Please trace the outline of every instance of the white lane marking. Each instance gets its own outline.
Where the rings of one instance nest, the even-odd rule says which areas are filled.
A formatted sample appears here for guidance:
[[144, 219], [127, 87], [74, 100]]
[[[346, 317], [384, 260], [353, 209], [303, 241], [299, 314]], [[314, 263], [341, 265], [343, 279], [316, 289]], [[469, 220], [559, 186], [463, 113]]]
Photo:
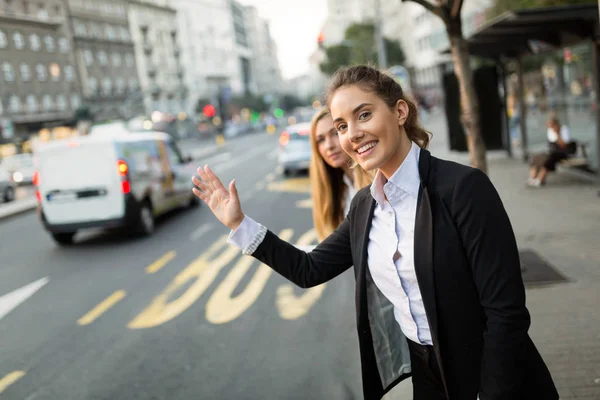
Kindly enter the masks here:
[[230, 152], [226, 152], [224, 153], [218, 154], [201, 161], [204, 164], [209, 164], [209, 165], [223, 161], [228, 161], [232, 159], [232, 153]]
[[212, 225], [211, 224], [207, 224], [201, 226], [190, 234], [190, 240], [194, 241], [197, 240], [212, 229]]
[[22, 303], [34, 294], [46, 284], [49, 282], [49, 278], [44, 277], [6, 294], [0, 297], [0, 320]]
[[255, 148], [240, 156], [230, 160], [214, 166], [208, 165], [218, 174], [222, 172], [234, 167], [259, 155], [264, 155], [266, 149], [272, 145], [268, 144], [257, 148]]

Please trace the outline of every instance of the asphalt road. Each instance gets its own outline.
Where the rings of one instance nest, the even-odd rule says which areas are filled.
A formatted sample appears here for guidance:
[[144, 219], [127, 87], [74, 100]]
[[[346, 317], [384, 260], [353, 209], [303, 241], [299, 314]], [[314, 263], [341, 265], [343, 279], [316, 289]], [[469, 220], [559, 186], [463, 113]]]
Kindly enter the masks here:
[[[8, 313], [3, 313], [3, 301], [0, 297], [0, 398], [8, 400], [155, 399], [361, 399], [360, 371], [354, 307], [354, 279], [351, 271], [322, 286], [305, 291], [291, 285], [282, 277], [224, 242], [228, 231], [217, 222], [205, 205], [193, 210], [182, 210], [160, 220], [153, 237], [138, 240], [101, 232], [78, 233], [76, 246], [60, 249], [42, 228], [35, 212], [0, 221], [0, 296], [17, 298], [13, 291], [31, 283], [39, 289]], [[229, 142], [227, 150], [205, 159], [226, 182], [236, 177], [244, 211], [293, 243], [306, 244], [314, 243], [307, 176], [284, 179], [277, 170], [277, 137], [259, 133]]]

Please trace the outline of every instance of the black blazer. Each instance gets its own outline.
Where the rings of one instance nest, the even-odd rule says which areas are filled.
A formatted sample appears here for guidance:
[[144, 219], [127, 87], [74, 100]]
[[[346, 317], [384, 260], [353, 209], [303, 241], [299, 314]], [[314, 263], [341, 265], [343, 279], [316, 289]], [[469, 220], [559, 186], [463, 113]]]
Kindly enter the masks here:
[[[476, 400], [478, 392], [481, 400], [558, 399], [558, 394], [548, 369], [528, 335], [530, 316], [525, 305], [525, 292], [516, 240], [508, 217], [498, 194], [487, 176], [480, 170], [432, 157], [427, 150], [421, 150], [419, 168], [421, 182], [416, 215], [414, 260], [416, 272], [431, 330], [435, 351], [441, 366], [447, 397], [451, 400]], [[283, 241], [269, 231], [253, 256], [304, 289], [326, 282], [354, 265], [356, 284], [355, 294], [364, 396], [366, 400], [379, 399], [397, 383], [410, 376], [410, 359], [406, 340], [394, 318], [392, 305], [381, 293], [372, 281], [367, 264], [367, 245], [375, 204], [368, 187], [358, 192], [353, 200], [347, 217], [337, 230], [310, 253], [306, 253]]]

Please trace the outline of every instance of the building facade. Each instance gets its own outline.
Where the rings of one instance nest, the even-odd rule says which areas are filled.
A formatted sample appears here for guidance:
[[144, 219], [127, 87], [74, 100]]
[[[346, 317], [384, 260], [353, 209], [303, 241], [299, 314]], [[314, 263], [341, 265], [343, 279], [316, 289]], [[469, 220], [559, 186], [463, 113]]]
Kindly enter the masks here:
[[20, 0], [0, 0], [0, 126], [1, 132], [0, 139], [6, 142], [19, 141], [38, 131], [45, 126], [64, 123], [72, 118], [74, 111], [81, 103], [80, 89], [72, 49], [73, 45], [68, 25], [68, 10], [63, 0], [36, 2]]
[[184, 80], [189, 91], [187, 112], [196, 112], [198, 103], [205, 101], [216, 103], [219, 96], [226, 101], [235, 96], [254, 89], [252, 80], [251, 61], [252, 54], [249, 47], [242, 6], [231, 0], [173, 0], [171, 6], [176, 8], [179, 44], [182, 53], [181, 62], [186, 72]]
[[277, 47], [271, 35], [269, 23], [258, 15], [256, 8], [252, 6], [248, 6], [244, 8], [247, 35], [251, 52], [251, 71], [255, 86], [254, 89], [255, 94], [276, 96], [281, 92], [282, 81], [281, 74], [277, 57]]
[[188, 93], [185, 81], [185, 72], [181, 60], [181, 51], [178, 44], [177, 13], [176, 9], [170, 7], [167, 0], [129, 0], [129, 27], [134, 44], [135, 52], [135, 63], [137, 67], [141, 91], [143, 95], [146, 114], [150, 115], [153, 111], [175, 114], [185, 110], [186, 106]]
[[67, 0], [70, 13], [69, 23], [72, 28], [74, 45], [73, 50], [82, 91], [84, 103], [89, 106], [94, 118], [101, 120], [128, 117], [144, 112], [143, 93], [140, 88], [134, 45], [129, 27], [128, 14], [128, 2], [124, 0]]

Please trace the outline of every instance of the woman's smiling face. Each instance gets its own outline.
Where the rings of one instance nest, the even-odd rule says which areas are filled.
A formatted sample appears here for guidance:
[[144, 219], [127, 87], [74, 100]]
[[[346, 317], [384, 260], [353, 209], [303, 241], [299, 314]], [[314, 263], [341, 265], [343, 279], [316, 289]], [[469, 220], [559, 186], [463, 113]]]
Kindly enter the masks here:
[[378, 169], [388, 178], [393, 174], [403, 161], [405, 154], [405, 147], [410, 148], [410, 141], [404, 133], [402, 127], [408, 115], [408, 106], [403, 100], [399, 100], [394, 108], [390, 108], [376, 93], [363, 90], [357, 84], [339, 88], [333, 95], [330, 102], [330, 110], [335, 128], [338, 132], [341, 146], [346, 153], [364, 169], [370, 171]]

